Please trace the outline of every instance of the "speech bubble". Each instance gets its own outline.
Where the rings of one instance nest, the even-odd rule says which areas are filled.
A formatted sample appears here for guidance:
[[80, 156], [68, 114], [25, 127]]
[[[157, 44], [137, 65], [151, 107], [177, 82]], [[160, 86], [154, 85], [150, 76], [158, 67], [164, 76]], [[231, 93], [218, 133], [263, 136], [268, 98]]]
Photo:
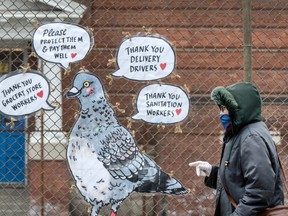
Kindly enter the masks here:
[[137, 103], [137, 107], [138, 113], [131, 118], [136, 119], [141, 119], [147, 122], [158, 124], [162, 123], [167, 124], [176, 123], [184, 120], [187, 116], [189, 111], [189, 107], [190, 103], [189, 102], [188, 95], [179, 87], [171, 85], [157, 84], [152, 84], [143, 88], [140, 92], [138, 96]]
[[117, 63], [119, 69], [111, 75], [118, 77], [123, 76], [127, 78], [132, 80], [143, 81], [154, 80], [166, 77], [174, 70], [176, 58], [173, 48], [169, 42], [162, 38], [153, 36], [136, 36], [129, 39], [124, 40], [120, 46], [118, 50], [116, 59]]
[[41, 74], [35, 71], [31, 71], [24, 73], [18, 70], [0, 78], [0, 112], [6, 115], [14, 117], [29, 115], [38, 111], [41, 109], [48, 110], [52, 110], [56, 107], [51, 106], [47, 101], [50, 94], [50, 87], [47, 79]]
[[47, 61], [59, 64], [65, 68], [69, 68], [69, 64], [75, 62], [82, 60], [89, 52], [93, 46], [94, 43], [93, 38], [85, 28], [81, 26], [73, 24], [61, 23], [51, 23], [40, 26], [35, 32], [33, 36], [33, 48], [37, 55], [41, 58]]

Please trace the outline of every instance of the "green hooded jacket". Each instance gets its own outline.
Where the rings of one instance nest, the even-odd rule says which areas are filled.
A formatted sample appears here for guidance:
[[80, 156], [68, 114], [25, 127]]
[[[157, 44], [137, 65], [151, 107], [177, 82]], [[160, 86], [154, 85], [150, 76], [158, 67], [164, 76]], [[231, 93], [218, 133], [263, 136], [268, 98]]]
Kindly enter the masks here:
[[213, 90], [211, 94], [211, 98], [215, 101], [218, 106], [223, 105], [228, 109], [230, 118], [232, 119], [233, 130], [238, 131], [244, 126], [250, 123], [257, 122], [262, 120], [261, 111], [262, 113], [262, 101], [258, 91], [256, 87], [251, 84], [246, 82], [237, 83], [227, 87], [228, 88], [221, 87], [217, 87]]
[[[230, 117], [232, 121], [232, 133], [225, 134], [226, 139], [224, 143], [219, 166], [213, 166], [210, 176], [205, 178], [205, 185], [217, 189], [216, 194], [216, 206], [214, 216], [255, 216], [265, 208], [283, 204], [284, 199], [281, 176], [281, 172], [279, 164], [278, 156], [275, 145], [266, 125], [262, 120], [261, 113], [262, 101], [256, 87], [249, 83], [242, 83], [242, 82], [226, 87], [217, 87], [212, 91], [211, 96], [218, 106], [223, 105], [228, 109]], [[223, 188], [225, 188], [237, 204], [237, 208], [233, 209]]]

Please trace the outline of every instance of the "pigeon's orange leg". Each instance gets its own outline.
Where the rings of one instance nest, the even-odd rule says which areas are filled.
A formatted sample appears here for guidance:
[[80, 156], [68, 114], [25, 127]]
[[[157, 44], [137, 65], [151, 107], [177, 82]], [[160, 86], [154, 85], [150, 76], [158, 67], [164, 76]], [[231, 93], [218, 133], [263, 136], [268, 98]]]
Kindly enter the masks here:
[[113, 211], [112, 211], [110, 215], [111, 216], [117, 216], [117, 213]]

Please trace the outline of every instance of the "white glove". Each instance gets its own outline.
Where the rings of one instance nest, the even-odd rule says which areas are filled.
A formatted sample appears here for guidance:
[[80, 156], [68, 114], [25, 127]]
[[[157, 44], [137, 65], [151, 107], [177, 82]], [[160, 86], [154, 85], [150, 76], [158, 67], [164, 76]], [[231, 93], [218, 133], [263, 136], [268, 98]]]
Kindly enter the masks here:
[[189, 163], [189, 166], [192, 167], [196, 167], [196, 172], [197, 176], [209, 176], [211, 172], [212, 168], [212, 165], [209, 163], [205, 161], [197, 161], [195, 162]]

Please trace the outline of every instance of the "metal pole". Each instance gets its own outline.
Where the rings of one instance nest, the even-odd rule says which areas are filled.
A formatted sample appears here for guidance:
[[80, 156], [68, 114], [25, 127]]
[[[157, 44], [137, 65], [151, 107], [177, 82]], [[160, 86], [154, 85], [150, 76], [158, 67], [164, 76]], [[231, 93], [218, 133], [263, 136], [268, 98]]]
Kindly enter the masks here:
[[[40, 159], [41, 173], [40, 175], [41, 185], [40, 189], [41, 193], [41, 216], [44, 216], [45, 214], [45, 204], [44, 189], [45, 179], [44, 172], [45, 168], [44, 163], [44, 112], [42, 109], [40, 112], [40, 148]], [[43, 74], [43, 62], [41, 59], [41, 71]]]
[[244, 41], [244, 65], [245, 77], [245, 81], [250, 82], [252, 81], [252, 43], [251, 24], [251, 0], [242, 0], [243, 14], [243, 21]]
[[40, 161], [41, 165], [41, 191], [41, 216], [44, 216], [45, 212], [45, 208], [44, 193], [44, 168], [45, 170], [44, 163], [44, 132], [44, 125], [43, 127], [44, 122], [43, 117], [43, 112], [45, 111], [39, 111], [41, 112], [40, 116], [41, 120], [41, 163]]

